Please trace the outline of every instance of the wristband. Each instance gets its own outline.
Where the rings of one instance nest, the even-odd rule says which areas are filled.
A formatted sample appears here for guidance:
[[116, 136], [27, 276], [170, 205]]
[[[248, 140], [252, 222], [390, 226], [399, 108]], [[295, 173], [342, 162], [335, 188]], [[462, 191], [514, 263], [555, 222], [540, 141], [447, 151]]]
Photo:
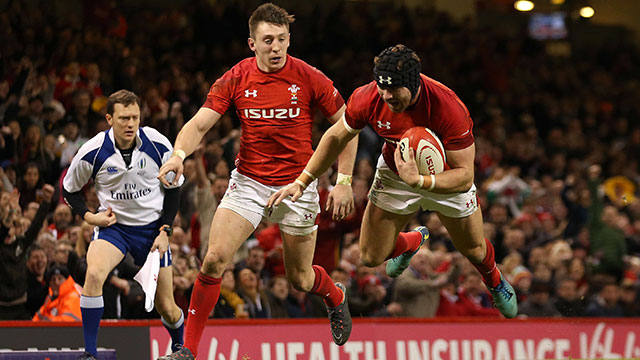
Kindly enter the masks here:
[[311, 180], [312, 181], [314, 181], [317, 177], [310, 172], [305, 169], [303, 170], [303, 174], [307, 175]]
[[432, 174], [430, 176], [431, 180], [431, 184], [429, 188], [428, 187], [427, 191], [430, 191], [434, 189], [436, 183], [435, 176], [436, 175]]
[[422, 175], [420, 175], [420, 178], [418, 184], [414, 187], [417, 189], [422, 189], [422, 188], [424, 184], [424, 176]]
[[186, 153], [182, 150], [176, 150], [173, 152], [173, 156], [177, 156], [177, 157], [181, 158], [182, 161], [184, 161], [186, 157]]
[[340, 173], [337, 174], [336, 185], [346, 185], [350, 186], [352, 183], [352, 175], [351, 175]]
[[309, 186], [302, 181], [298, 179], [297, 178], [294, 182], [299, 185], [303, 188], [303, 190], [307, 188], [305, 187]]

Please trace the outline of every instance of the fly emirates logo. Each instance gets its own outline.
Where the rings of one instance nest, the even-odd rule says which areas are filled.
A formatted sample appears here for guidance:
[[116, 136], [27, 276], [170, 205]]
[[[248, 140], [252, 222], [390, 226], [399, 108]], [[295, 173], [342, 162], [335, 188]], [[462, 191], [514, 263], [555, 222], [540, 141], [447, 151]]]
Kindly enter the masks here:
[[296, 107], [297, 108], [279, 109], [244, 109], [243, 111], [245, 118], [250, 119], [292, 119], [300, 116], [300, 108]]

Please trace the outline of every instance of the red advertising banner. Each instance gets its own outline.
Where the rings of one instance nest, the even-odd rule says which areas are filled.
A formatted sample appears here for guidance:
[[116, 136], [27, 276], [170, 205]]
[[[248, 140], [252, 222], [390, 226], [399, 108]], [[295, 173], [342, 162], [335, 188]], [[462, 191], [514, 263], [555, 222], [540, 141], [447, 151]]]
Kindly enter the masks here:
[[[198, 354], [198, 360], [361, 360], [483, 360], [546, 359], [565, 359], [569, 358], [598, 359], [640, 358], [640, 320], [594, 319], [564, 319], [518, 320], [436, 320], [394, 319], [354, 321], [353, 330], [349, 341], [342, 347], [335, 346], [331, 339], [328, 321], [260, 321], [210, 322], [204, 331]], [[151, 326], [150, 331], [151, 359], [169, 352], [170, 340], [165, 329], [160, 326]]]

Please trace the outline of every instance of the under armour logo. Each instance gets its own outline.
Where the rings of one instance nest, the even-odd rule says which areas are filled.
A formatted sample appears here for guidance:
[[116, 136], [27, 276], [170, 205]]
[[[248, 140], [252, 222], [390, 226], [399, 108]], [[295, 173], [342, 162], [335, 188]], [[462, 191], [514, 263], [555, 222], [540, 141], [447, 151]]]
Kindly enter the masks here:
[[188, 311], [191, 315], [195, 315], [196, 314], [196, 310], [194, 309], [189, 309]]
[[304, 214], [305, 221], [306, 220], [312, 219], [313, 215], [311, 214]]
[[474, 199], [470, 199], [467, 203], [466, 201], [466, 207], [469, 208], [473, 206], [475, 206], [475, 204]]
[[385, 79], [384, 77], [380, 75], [379, 77], [379, 81], [378, 82], [383, 85], [391, 85], [392, 83], [392, 78], [389, 76], [388, 75]]
[[377, 126], [380, 128], [390, 129], [390, 122], [386, 121], [388, 122], [383, 123], [382, 121], [378, 120], [377, 122]]
[[247, 97], [251, 96], [255, 98], [256, 96], [257, 98], [257, 90], [253, 90], [249, 91], [250, 90], [245, 90], [245, 97], [249, 98]]

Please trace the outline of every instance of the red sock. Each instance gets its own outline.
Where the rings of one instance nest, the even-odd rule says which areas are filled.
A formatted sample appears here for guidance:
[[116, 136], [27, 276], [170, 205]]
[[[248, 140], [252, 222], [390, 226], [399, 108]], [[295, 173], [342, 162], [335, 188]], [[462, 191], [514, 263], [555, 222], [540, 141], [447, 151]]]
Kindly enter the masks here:
[[219, 297], [221, 278], [214, 278], [199, 272], [192, 291], [185, 331], [185, 340], [184, 345], [196, 356], [198, 351], [198, 347], [204, 328], [206, 322]]
[[420, 245], [422, 238], [422, 234], [417, 231], [410, 232], [403, 232], [399, 233], [394, 250], [386, 260], [394, 258], [407, 252], [412, 252], [417, 250]]
[[500, 273], [497, 267], [495, 260], [495, 255], [494, 248], [490, 241], [485, 238], [486, 248], [486, 254], [485, 258], [482, 262], [478, 264], [472, 263], [482, 276], [484, 282], [488, 287], [495, 288], [500, 282]]
[[336, 307], [343, 301], [343, 293], [333, 282], [327, 273], [325, 269], [316, 265], [312, 265], [315, 275], [314, 283], [312, 288], [309, 292], [320, 296], [329, 307]]

